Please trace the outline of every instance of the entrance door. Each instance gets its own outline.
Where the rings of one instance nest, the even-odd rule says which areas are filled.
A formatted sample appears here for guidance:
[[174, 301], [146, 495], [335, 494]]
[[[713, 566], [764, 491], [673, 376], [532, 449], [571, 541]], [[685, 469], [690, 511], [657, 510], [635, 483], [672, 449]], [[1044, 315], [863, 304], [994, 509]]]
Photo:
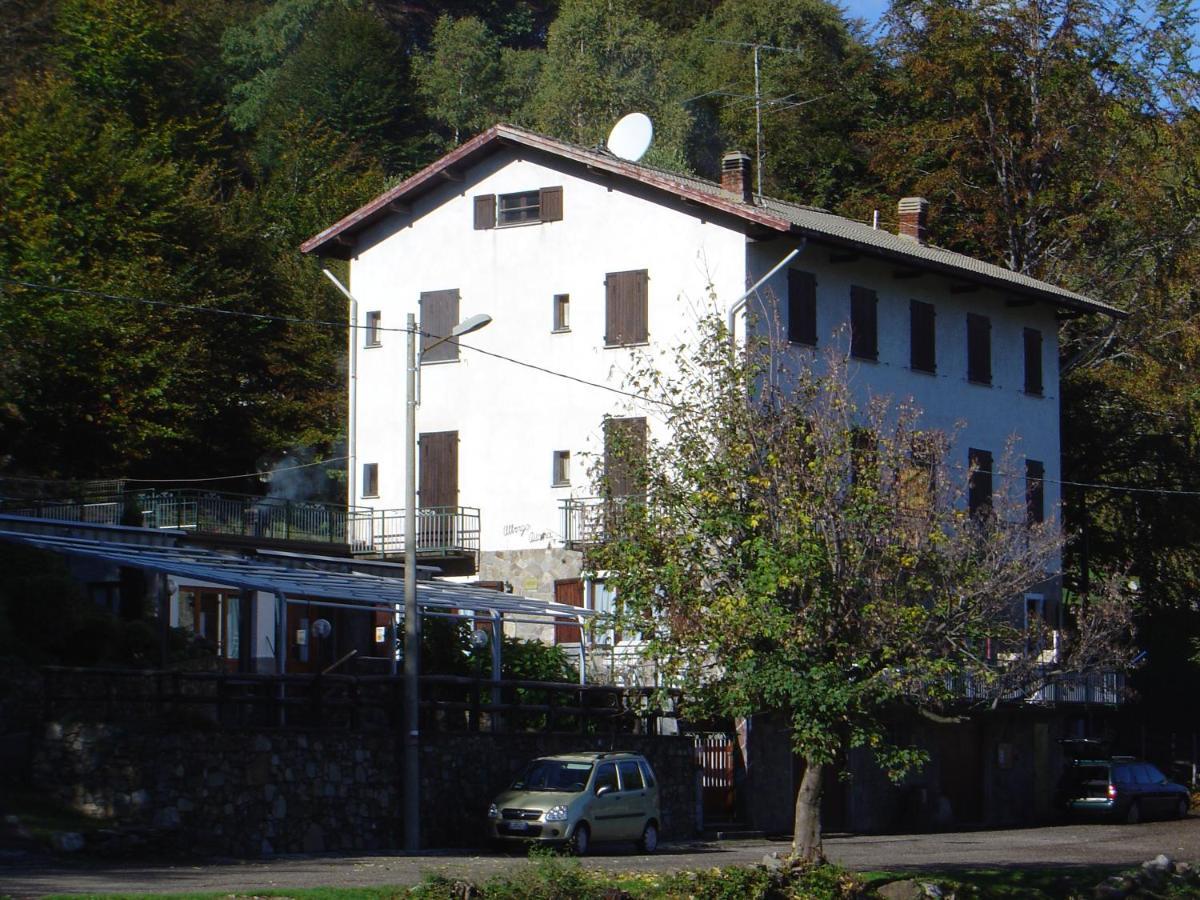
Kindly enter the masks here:
[[[555, 581], [555, 601], [562, 604], [578, 607], [584, 607], [583, 581], [579, 579], [570, 579]], [[555, 644], [578, 644], [581, 639], [580, 628], [577, 623], [567, 617], [560, 617], [555, 619], [555, 627], [554, 632]]]
[[419, 443], [419, 495], [417, 519], [417, 548], [422, 549], [450, 548], [453, 536], [453, 525], [458, 504], [458, 431], [421, 433]]

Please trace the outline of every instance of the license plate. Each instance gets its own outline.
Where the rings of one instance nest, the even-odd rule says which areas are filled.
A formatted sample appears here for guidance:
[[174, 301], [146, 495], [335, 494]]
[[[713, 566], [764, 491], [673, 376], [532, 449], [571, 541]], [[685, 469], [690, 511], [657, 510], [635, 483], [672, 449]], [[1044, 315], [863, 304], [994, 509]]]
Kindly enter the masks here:
[[529, 823], [522, 821], [514, 821], [508, 824], [511, 831], [525, 831], [529, 829]]

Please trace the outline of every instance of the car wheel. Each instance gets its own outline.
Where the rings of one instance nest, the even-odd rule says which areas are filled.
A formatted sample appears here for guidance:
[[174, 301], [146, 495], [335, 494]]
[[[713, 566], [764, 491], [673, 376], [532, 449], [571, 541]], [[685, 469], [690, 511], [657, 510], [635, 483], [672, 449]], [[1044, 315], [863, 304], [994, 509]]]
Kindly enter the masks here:
[[1176, 810], [1176, 817], [1180, 819], [1184, 819], [1188, 817], [1189, 809], [1189, 803], [1187, 799], [1181, 799], [1178, 802]]
[[645, 854], [654, 853], [657, 847], [658, 841], [658, 829], [655, 822], [651, 821], [646, 824], [641, 839], [637, 842], [637, 847], [639, 851]]
[[1125, 818], [1125, 823], [1129, 825], [1137, 825], [1141, 820], [1141, 814], [1139, 802], [1135, 801], [1129, 805]]
[[569, 842], [570, 851], [576, 856], [585, 856], [590, 848], [590, 829], [586, 823], [581, 822], [577, 826]]

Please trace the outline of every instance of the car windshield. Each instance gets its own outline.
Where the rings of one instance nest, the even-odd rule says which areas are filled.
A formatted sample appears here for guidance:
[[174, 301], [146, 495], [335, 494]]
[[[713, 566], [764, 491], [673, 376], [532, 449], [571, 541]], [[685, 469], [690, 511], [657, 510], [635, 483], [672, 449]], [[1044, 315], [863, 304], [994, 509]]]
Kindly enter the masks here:
[[538, 759], [530, 763], [520, 777], [512, 784], [512, 789], [563, 792], [580, 792], [584, 790], [593, 767], [591, 763], [546, 759]]

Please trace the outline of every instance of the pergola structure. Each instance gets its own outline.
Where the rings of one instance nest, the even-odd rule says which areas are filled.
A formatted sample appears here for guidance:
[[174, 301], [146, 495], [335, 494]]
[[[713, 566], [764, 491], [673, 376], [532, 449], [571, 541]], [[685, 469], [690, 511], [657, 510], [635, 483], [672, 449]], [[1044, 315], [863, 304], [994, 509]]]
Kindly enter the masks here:
[[[187, 577], [239, 590], [271, 593], [275, 603], [275, 638], [273, 642], [276, 672], [285, 673], [287, 606], [292, 603], [389, 614], [392, 623], [391, 646], [395, 647], [395, 623], [405, 604], [403, 579], [353, 570], [354, 560], [340, 559], [335, 562], [348, 571], [331, 571], [331, 558], [295, 553], [271, 553], [260, 556], [240, 556], [197, 547], [144, 542], [147, 535], [162, 537], [161, 531], [102, 525], [102, 533], [113, 532], [114, 540], [82, 536], [80, 532], [96, 533], [96, 527], [77, 522], [30, 519], [31, 531], [13, 529], [22, 517], [4, 515], [0, 540], [124, 567], [132, 567], [166, 576]], [[571, 618], [582, 627], [593, 611], [554, 602], [533, 599], [466, 584], [428, 579], [417, 581], [417, 606], [421, 617], [463, 618], [476, 619], [486, 615], [492, 620], [492, 680], [500, 680], [502, 625], [503, 621], [549, 624]], [[169, 617], [169, 591], [159, 590], [164, 633]], [[586, 682], [585, 641], [578, 647], [580, 683]]]

